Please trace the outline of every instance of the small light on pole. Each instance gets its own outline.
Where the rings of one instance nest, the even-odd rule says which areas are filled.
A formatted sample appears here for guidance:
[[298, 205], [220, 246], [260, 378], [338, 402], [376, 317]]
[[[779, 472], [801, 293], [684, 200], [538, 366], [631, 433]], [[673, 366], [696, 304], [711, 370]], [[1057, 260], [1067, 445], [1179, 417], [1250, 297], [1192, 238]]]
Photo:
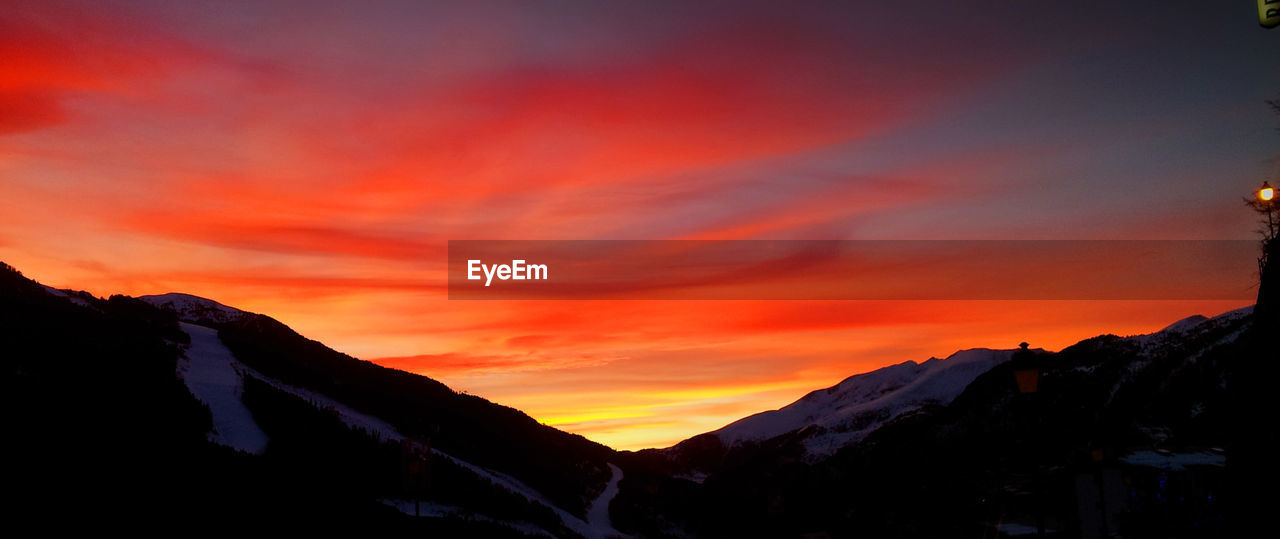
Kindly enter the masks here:
[[1264, 232], [1264, 242], [1268, 243], [1277, 236], [1277, 224], [1274, 215], [1277, 204], [1275, 197], [1276, 193], [1274, 188], [1265, 180], [1260, 188], [1255, 193], [1256, 200], [1250, 202], [1255, 210], [1266, 215], [1266, 229]]

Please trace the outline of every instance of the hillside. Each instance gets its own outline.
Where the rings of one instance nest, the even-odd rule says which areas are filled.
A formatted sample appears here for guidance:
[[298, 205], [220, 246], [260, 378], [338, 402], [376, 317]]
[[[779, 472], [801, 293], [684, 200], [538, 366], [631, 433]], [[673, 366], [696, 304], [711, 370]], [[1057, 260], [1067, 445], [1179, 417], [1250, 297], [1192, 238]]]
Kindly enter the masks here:
[[266, 377], [330, 398], [364, 414], [384, 420], [402, 435], [430, 438], [432, 447], [482, 467], [515, 476], [579, 518], [585, 517], [588, 505], [610, 475], [604, 462], [613, 451], [595, 442], [542, 425], [518, 410], [489, 402], [483, 398], [459, 393], [432, 379], [355, 359], [304, 337], [270, 317], [244, 312], [193, 296], [171, 295], [144, 297], [140, 299], [175, 313], [182, 320], [216, 329], [218, 338], [238, 360]]
[[932, 358], [922, 363], [911, 361], [852, 376], [834, 386], [813, 392], [779, 410], [764, 412], [744, 418], [711, 433], [728, 448], [748, 442], [760, 442], [801, 428], [814, 427], [804, 441], [807, 455], [817, 459], [831, 455], [842, 447], [855, 443], [887, 422], [903, 414], [928, 406], [947, 404], [965, 389], [976, 377], [1010, 358], [1014, 350], [973, 349], [957, 352], [945, 359]]
[[[1163, 537], [1172, 530], [1195, 530], [1173, 536], [1210, 537], [1223, 534], [1231, 490], [1228, 460], [1248, 450], [1237, 441], [1261, 424], [1241, 425], [1241, 399], [1228, 389], [1252, 383], [1243, 375], [1274, 354], [1265, 331], [1255, 329], [1249, 308], [1211, 318], [1191, 317], [1154, 334], [1125, 337], [1104, 334], [1055, 353], [1031, 350], [1015, 352], [978, 374], [952, 400], [911, 398], [908, 389], [928, 371], [930, 362], [901, 364], [851, 378], [834, 387], [814, 392], [782, 410], [748, 418], [717, 431], [695, 437], [669, 449], [637, 451], [622, 463], [627, 475], [614, 508], [621, 529], [648, 536], [704, 536], [815, 533], [837, 536], [958, 536], [1011, 535], [1044, 527], [1051, 536], [1093, 536], [1101, 528], [1133, 536]], [[813, 441], [827, 438], [831, 425], [841, 425], [849, 413], [881, 400], [921, 403], [901, 413], [876, 415], [884, 422], [834, 451], [813, 451]], [[1037, 391], [1023, 394], [1017, 382], [1020, 372], [1035, 372]], [[1096, 476], [1102, 487], [1089, 487]], [[1094, 511], [1101, 499], [1112, 500]]]
[[[0, 347], [8, 438], [22, 441], [6, 467], [7, 484], [21, 495], [17, 515], [47, 522], [73, 498], [83, 518], [130, 522], [157, 511], [175, 517], [237, 521], [300, 521], [315, 525], [344, 522], [421, 532], [479, 536], [599, 536], [601, 531], [585, 518], [613, 474], [605, 462], [614, 452], [599, 444], [541, 425], [521, 412], [455, 392], [435, 380], [358, 361], [305, 338], [275, 320], [186, 295], [96, 298], [87, 294], [44, 287], [7, 266], [0, 266]], [[406, 480], [401, 445], [403, 437], [426, 441], [433, 451], [424, 485]], [[416, 497], [419, 513], [433, 518], [411, 519]]]

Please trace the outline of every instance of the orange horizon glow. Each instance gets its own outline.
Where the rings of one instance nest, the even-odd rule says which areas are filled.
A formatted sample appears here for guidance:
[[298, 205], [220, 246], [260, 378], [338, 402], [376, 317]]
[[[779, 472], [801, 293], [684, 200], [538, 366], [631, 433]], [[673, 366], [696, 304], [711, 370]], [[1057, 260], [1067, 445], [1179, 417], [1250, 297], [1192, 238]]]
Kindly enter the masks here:
[[[1234, 301], [448, 301], [446, 287], [447, 241], [465, 239], [1243, 239], [1254, 233], [1254, 216], [1239, 206], [1277, 161], [1264, 99], [1274, 99], [1280, 74], [1259, 70], [1243, 59], [1277, 57], [1280, 43], [1237, 29], [1229, 13], [1185, 5], [1154, 15], [1117, 6], [1105, 17], [1053, 11], [1054, 26], [1023, 5], [976, 18], [969, 8], [706, 2], [587, 3], [573, 7], [525, 2], [335, 4], [260, 2], [211, 7], [145, 0], [132, 3], [19, 0], [0, 13], [0, 259], [42, 283], [100, 295], [185, 292], [272, 317], [337, 350], [517, 408], [546, 423], [620, 449], [666, 446], [876, 368], [976, 347], [1013, 348], [1022, 340], [1053, 351], [1102, 333], [1146, 334], [1192, 314], [1212, 315], [1245, 306]], [[1102, 265], [1061, 269], [1087, 276]]]

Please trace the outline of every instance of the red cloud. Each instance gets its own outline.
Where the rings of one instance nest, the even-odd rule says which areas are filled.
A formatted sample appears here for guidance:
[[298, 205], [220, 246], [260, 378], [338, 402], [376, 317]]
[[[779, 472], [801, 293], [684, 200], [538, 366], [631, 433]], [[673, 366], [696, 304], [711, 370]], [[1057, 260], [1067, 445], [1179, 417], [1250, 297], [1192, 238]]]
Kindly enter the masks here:
[[48, 91], [14, 90], [0, 90], [0, 136], [34, 130], [62, 123], [67, 120], [67, 115], [56, 93]]
[[139, 81], [156, 78], [180, 66], [191, 64], [208, 54], [165, 32], [146, 26], [117, 7], [109, 12], [56, 2], [26, 2], [18, 1], [0, 10], [0, 58], [4, 59], [4, 68], [0, 70], [0, 135], [19, 133], [60, 124], [70, 119], [62, 101], [78, 92], [133, 93]]

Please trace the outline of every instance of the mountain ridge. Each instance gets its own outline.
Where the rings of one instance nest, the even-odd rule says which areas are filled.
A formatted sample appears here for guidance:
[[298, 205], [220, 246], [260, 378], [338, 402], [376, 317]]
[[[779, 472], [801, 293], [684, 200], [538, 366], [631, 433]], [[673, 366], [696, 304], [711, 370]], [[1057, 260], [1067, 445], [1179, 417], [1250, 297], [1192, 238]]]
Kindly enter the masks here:
[[[56, 487], [73, 450], [89, 442], [107, 463], [87, 472], [91, 485], [129, 484], [143, 492], [170, 492], [176, 495], [145, 503], [181, 516], [218, 512], [233, 520], [303, 515], [328, 521], [350, 519], [451, 535], [600, 537], [610, 531], [584, 519], [610, 481], [612, 449], [541, 424], [517, 410], [457, 392], [429, 378], [360, 361], [300, 335], [274, 319], [187, 294], [173, 293], [136, 299], [118, 294], [104, 300], [82, 292], [52, 289], [27, 278], [9, 265], [0, 264], [0, 347], [7, 351], [2, 364], [9, 431], [27, 442], [18, 460], [24, 472], [13, 474], [13, 488], [33, 492]], [[400, 440], [375, 435], [368, 425], [343, 420], [357, 410], [371, 412], [430, 445], [438, 457], [431, 461], [430, 507], [454, 509], [433, 519], [404, 519]], [[125, 514], [133, 496], [97, 494], [97, 487], [86, 490], [100, 500], [92, 514]], [[197, 355], [220, 355], [225, 368], [193, 372], [190, 362]], [[192, 382], [210, 382], [221, 396], [192, 395]], [[228, 423], [210, 411], [229, 403], [240, 413]], [[43, 514], [39, 495], [28, 498], [31, 519]], [[257, 424], [262, 432], [245, 438], [236, 425]], [[168, 446], [164, 458], [145, 457]]]
[[[1056, 536], [1079, 536], [1101, 518], [1127, 535], [1140, 536], [1139, 530], [1204, 530], [1199, 536], [1222, 536], [1228, 481], [1249, 481], [1270, 462], [1261, 459], [1240, 475], [1228, 475], [1232, 459], [1249, 453], [1233, 441], [1250, 438], [1260, 419], [1240, 405], [1267, 397], [1231, 391], [1267, 383], [1251, 373], [1275, 370], [1273, 336], [1257, 325], [1250, 306], [1209, 317], [1189, 316], [1152, 333], [1124, 337], [1106, 334], [1084, 339], [1059, 351], [1019, 350], [976, 377], [948, 403], [933, 402], [886, 419], [856, 442], [816, 455], [809, 447], [828, 430], [812, 422], [772, 437], [729, 444], [710, 431], [669, 448], [634, 452], [622, 465], [629, 479], [616, 502], [628, 519], [623, 528], [656, 535], [785, 535], [797, 532], [836, 536], [1004, 536], [1045, 523]], [[1117, 501], [1094, 514], [1086, 493], [1100, 469], [1116, 475], [1106, 495]], [[888, 369], [913, 371], [926, 363], [892, 365]], [[1017, 383], [1028, 375], [1039, 383], [1032, 389]]]
[[[809, 433], [810, 441], [806, 446], [810, 458], [819, 459], [861, 439], [881, 425], [900, 415], [928, 405], [945, 405], [978, 376], [1012, 357], [1016, 349], [971, 348], [956, 351], [944, 359], [933, 357], [921, 362], [911, 360], [852, 375], [829, 387], [814, 390], [778, 409], [759, 412], [734, 421], [718, 429], [692, 437], [664, 450], [679, 451], [676, 446], [699, 437], [716, 436], [727, 449], [746, 442], [758, 443], [774, 437], [808, 427], [819, 427], [823, 433]], [[1211, 316], [1196, 314], [1178, 320], [1156, 331], [1122, 338], [1153, 347], [1168, 336], [1186, 334], [1204, 326], [1235, 321], [1252, 313], [1252, 305]], [[928, 380], [954, 368], [960, 369], [946, 383], [921, 391], [921, 387], [939, 379]], [[1033, 353], [1045, 353], [1044, 349], [1028, 349]]]
[[932, 358], [923, 362], [909, 361], [851, 376], [833, 386], [813, 391], [794, 402], [777, 410], [758, 413], [736, 421], [711, 433], [718, 436], [728, 447], [747, 441], [757, 442], [808, 426], [822, 427], [825, 432], [807, 444], [807, 449], [816, 457], [831, 454], [840, 447], [857, 441], [883, 423], [919, 407], [932, 404], [946, 404], [978, 375], [1010, 357], [1014, 351], [977, 348], [958, 351], [944, 359]]

